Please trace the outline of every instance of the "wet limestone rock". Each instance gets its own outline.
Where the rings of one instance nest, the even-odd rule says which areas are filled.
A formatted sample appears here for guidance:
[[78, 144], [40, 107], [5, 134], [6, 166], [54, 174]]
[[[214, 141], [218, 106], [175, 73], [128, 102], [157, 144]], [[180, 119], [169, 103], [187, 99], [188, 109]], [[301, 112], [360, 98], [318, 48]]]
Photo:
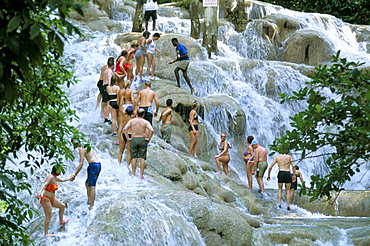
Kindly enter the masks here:
[[297, 30], [292, 37], [287, 40], [284, 46], [284, 51], [282, 52], [280, 60], [285, 61], [296, 63], [301, 63], [314, 66], [327, 62], [331, 61], [333, 55], [335, 55], [334, 45], [331, 43], [320, 34], [320, 32], [313, 30]]

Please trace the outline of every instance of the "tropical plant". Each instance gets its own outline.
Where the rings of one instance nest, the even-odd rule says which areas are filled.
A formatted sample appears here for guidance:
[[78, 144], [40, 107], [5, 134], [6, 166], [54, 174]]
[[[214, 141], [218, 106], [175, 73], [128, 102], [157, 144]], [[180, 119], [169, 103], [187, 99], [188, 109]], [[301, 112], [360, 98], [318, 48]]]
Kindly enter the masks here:
[[[27, 245], [31, 243], [23, 223], [33, 217], [34, 212], [29, 205], [17, 198], [17, 193], [21, 191], [31, 192], [31, 187], [27, 180], [27, 175], [18, 165], [29, 167], [32, 174], [35, 169], [46, 163], [61, 165], [64, 158], [73, 159], [69, 141], [70, 136], [75, 135], [80, 139], [84, 136], [67, 123], [78, 119], [74, 111], [70, 109], [70, 102], [61, 86], [65, 85], [69, 86], [77, 81], [70, 69], [61, 62], [60, 58], [63, 52], [65, 36], [75, 34], [81, 34], [77, 28], [67, 21], [70, 11], [76, 11], [83, 16], [82, 5], [75, 4], [73, 0], [20, 1], [0, 0], [0, 163], [0, 202], [1, 206], [0, 217], [0, 245]], [[23, 160], [18, 160], [19, 150], [24, 150], [27, 154], [27, 158]], [[78, 3], [88, 2], [83, 0]]]
[[360, 171], [359, 167], [369, 162], [370, 154], [370, 72], [360, 69], [361, 63], [348, 62], [346, 58], [340, 58], [340, 51], [333, 58], [332, 66], [320, 65], [315, 68], [316, 72], [309, 78], [313, 79], [303, 88], [291, 96], [281, 93], [282, 103], [293, 100], [302, 100], [307, 101], [307, 109], [298, 113], [291, 119], [292, 130], [287, 131], [285, 135], [273, 142], [270, 148], [280, 153], [286, 153], [293, 150], [302, 152], [301, 159], [318, 157], [318, 150], [328, 149], [320, 155], [326, 156], [326, 162], [330, 172], [311, 176], [311, 185], [310, 190], [302, 192], [312, 196], [312, 200], [325, 196], [331, 197], [330, 191], [339, 191], [344, 183], [349, 180], [355, 173]]
[[267, 0], [266, 2], [282, 6], [289, 9], [298, 11], [309, 12], [321, 13], [334, 15], [338, 18], [342, 19], [343, 21], [355, 24], [361, 24], [368, 25], [370, 21], [370, 10], [369, 1], [367, 0], [309, 0]]

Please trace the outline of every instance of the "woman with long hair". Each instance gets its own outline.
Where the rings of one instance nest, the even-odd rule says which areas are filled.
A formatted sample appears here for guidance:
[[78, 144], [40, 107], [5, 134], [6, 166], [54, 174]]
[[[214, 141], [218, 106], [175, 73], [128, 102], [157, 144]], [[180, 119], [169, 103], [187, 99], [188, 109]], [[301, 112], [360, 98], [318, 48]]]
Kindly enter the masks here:
[[[55, 192], [58, 188], [57, 182], [64, 182], [72, 179], [70, 178], [59, 178], [61, 171], [54, 165], [52, 169], [51, 173], [46, 179], [44, 183], [39, 191], [36, 196], [40, 200], [40, 204], [42, 205], [45, 215], [44, 228], [44, 236], [47, 237], [55, 236], [52, 234], [48, 234], [48, 232], [51, 216], [52, 218], [52, 207], [59, 208], [59, 220], [60, 226], [70, 221], [70, 219], [63, 220], [64, 212], [66, 205], [60, 201], [55, 197]], [[43, 195], [41, 196], [42, 191], [44, 191]]]
[[136, 67], [137, 65], [136, 71], [136, 75], [139, 75], [139, 78], [142, 82], [143, 68], [143, 67], [145, 63], [145, 59], [147, 51], [147, 39], [149, 38], [150, 34], [148, 31], [144, 31], [146, 32], [143, 32], [143, 36], [138, 40], [138, 48], [135, 54], [136, 62]]
[[189, 120], [190, 124], [188, 129], [190, 135], [191, 141], [189, 149], [189, 156], [193, 156], [192, 155], [196, 158], [197, 158], [197, 150], [199, 134], [198, 127], [199, 121], [198, 116], [196, 111], [198, 107], [198, 105], [197, 101], [193, 101], [192, 104], [192, 109], [189, 114]]
[[254, 150], [251, 144], [254, 137], [252, 136], [248, 136], [246, 141], [248, 146], [246, 151], [244, 153], [244, 158], [243, 158], [246, 165], [246, 171], [248, 182], [248, 190], [252, 190], [253, 179], [252, 170], [254, 162], [253, 157], [254, 159]]
[[222, 163], [222, 166], [225, 173], [225, 175], [230, 176], [228, 169], [228, 164], [230, 160], [230, 157], [228, 151], [229, 147], [228, 143], [226, 139], [226, 135], [225, 133], [221, 133], [220, 138], [221, 136], [221, 140], [219, 144], [219, 148], [220, 154], [219, 154], [214, 157], [215, 159], [218, 170], [218, 172], [216, 173], [222, 174], [221, 170], [221, 166], [220, 163]]

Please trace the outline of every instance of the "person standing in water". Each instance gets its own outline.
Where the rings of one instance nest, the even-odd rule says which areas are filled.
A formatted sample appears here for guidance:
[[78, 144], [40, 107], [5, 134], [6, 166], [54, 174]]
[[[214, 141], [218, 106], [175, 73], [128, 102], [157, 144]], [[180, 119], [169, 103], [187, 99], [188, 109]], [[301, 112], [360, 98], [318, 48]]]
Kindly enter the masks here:
[[161, 134], [161, 138], [165, 140], [166, 142], [170, 144], [171, 142], [171, 132], [172, 128], [171, 124], [172, 116], [172, 103], [173, 103], [172, 99], [167, 99], [166, 102], [167, 107], [166, 108], [162, 110], [161, 115], [157, 121], [158, 122], [162, 120]]
[[296, 164], [293, 169], [295, 169], [295, 175], [296, 176], [292, 175], [292, 183], [290, 188], [291, 196], [291, 201], [293, 201], [294, 195], [295, 190], [297, 190], [298, 181], [298, 177], [301, 181], [301, 184], [304, 185], [305, 183], [302, 173], [300, 171], [298, 166]]
[[[147, 75], [149, 79], [153, 79], [155, 78], [154, 74], [156, 66], [155, 60], [154, 57], [155, 52], [161, 53], [159, 49], [156, 49], [156, 44], [155, 42], [160, 38], [160, 34], [159, 33], [155, 33], [152, 38], [147, 40], [147, 47], [148, 45], [147, 52], [147, 60], [148, 64], [147, 69]], [[150, 75], [151, 73], [151, 77]]]
[[197, 158], [197, 150], [199, 134], [199, 130], [198, 126], [199, 122], [197, 113], [196, 112], [198, 105], [197, 101], [193, 101], [192, 104], [192, 109], [189, 114], [189, 120], [190, 124], [188, 129], [190, 134], [191, 142], [189, 148], [189, 156], [193, 156], [192, 155], [196, 158]]
[[264, 174], [268, 166], [267, 159], [267, 151], [264, 147], [260, 146], [258, 142], [257, 142], [255, 138], [251, 143], [252, 146], [255, 151], [255, 157], [254, 164], [252, 170], [252, 174], [253, 176], [255, 172], [256, 173], [256, 177], [259, 187], [261, 194], [262, 195], [258, 195], [263, 197], [265, 194], [263, 179]]
[[136, 76], [139, 76], [140, 81], [143, 81], [142, 76], [143, 78], [143, 68], [145, 63], [145, 59], [147, 52], [147, 39], [149, 38], [150, 34], [148, 31], [144, 31], [141, 38], [138, 41], [138, 48], [135, 54], [136, 62]]
[[[111, 60], [113, 63], [115, 58], [111, 57], [109, 57], [106, 65], [102, 66], [98, 83], [97, 82], [97, 86], [99, 89], [99, 93], [97, 97], [96, 109], [98, 108], [101, 103], [102, 97], [102, 95], [104, 91], [103, 83], [103, 79], [104, 71], [108, 68], [108, 64], [109, 64]], [[101, 106], [101, 117], [104, 117], [102, 104]]]
[[226, 135], [225, 133], [221, 133], [220, 138], [221, 136], [221, 141], [219, 145], [219, 148], [220, 154], [219, 154], [214, 157], [215, 159], [218, 171], [217, 173], [222, 175], [220, 162], [221, 162], [226, 176], [230, 176], [229, 172], [228, 171], [228, 164], [230, 160], [230, 157], [228, 151], [229, 147], [228, 143], [226, 139]]
[[[130, 120], [128, 122], [123, 130], [127, 140], [130, 142], [131, 153], [132, 169], [132, 173], [134, 177], [136, 174], [136, 170], [137, 158], [140, 162], [140, 179], [145, 179], [144, 174], [145, 165], [145, 161], [147, 156], [147, 148], [148, 144], [152, 137], [154, 132], [153, 128], [149, 122], [144, 119], [145, 110], [141, 108], [138, 111], [138, 117]], [[132, 131], [132, 135], [130, 137], [128, 131]]]
[[87, 198], [88, 198], [87, 202], [89, 205], [89, 211], [93, 208], [95, 200], [96, 194], [96, 186], [97, 180], [101, 171], [101, 164], [95, 152], [92, 148], [88, 150], [87, 148], [81, 146], [81, 144], [74, 139], [70, 140], [74, 146], [75, 147], [79, 147], [79, 164], [77, 168], [75, 173], [71, 177], [71, 181], [73, 181], [76, 177], [82, 168], [84, 164], [84, 158], [86, 158], [86, 160], [89, 164], [87, 171], [87, 178], [85, 184], [85, 185], [87, 192]]
[[[70, 219], [63, 220], [64, 212], [66, 205], [60, 201], [55, 197], [55, 192], [58, 188], [57, 182], [63, 182], [68, 181], [73, 179], [69, 178], [59, 178], [61, 171], [54, 165], [52, 169], [51, 173], [46, 179], [36, 196], [40, 200], [40, 204], [42, 205], [45, 215], [44, 226], [44, 237], [51, 237], [55, 235], [51, 234], [48, 234], [48, 232], [51, 216], [52, 218], [52, 207], [59, 208], [59, 224], [62, 225], [70, 221]], [[41, 196], [42, 191], [44, 191], [43, 195]]]
[[193, 94], [195, 90], [192, 86], [190, 82], [190, 80], [187, 74], [187, 70], [190, 63], [190, 59], [188, 55], [188, 52], [186, 48], [183, 44], [180, 44], [177, 38], [173, 38], [171, 41], [172, 43], [176, 48], [177, 55], [177, 59], [173, 61], [170, 61], [169, 64], [174, 64], [172, 63], [178, 62], [178, 64], [174, 71], [176, 77], [177, 85], [179, 88], [180, 86], [180, 80], [179, 73], [180, 69], [183, 73], [183, 76], [190, 88], [191, 92], [191, 94]]
[[[116, 76], [112, 76], [111, 80], [111, 84], [106, 88], [108, 95], [108, 104], [109, 110], [111, 114], [112, 128], [112, 136], [117, 136], [117, 124], [118, 120], [117, 119], [119, 112], [119, 107], [117, 103], [117, 94], [120, 89], [120, 87], [116, 84], [117, 82], [117, 78]], [[113, 144], [119, 144], [119, 142], [117, 141]]]
[[254, 150], [251, 144], [254, 138], [253, 136], [248, 136], [246, 141], [248, 146], [247, 149], [244, 153], [244, 161], [246, 165], [246, 171], [248, 182], [248, 190], [251, 191], [252, 191], [253, 185], [253, 179], [252, 170], [254, 162]]
[[291, 190], [292, 177], [291, 170], [293, 173], [294, 178], [295, 176], [295, 168], [293, 160], [291, 156], [286, 154], [281, 154], [277, 156], [276, 156], [271, 163], [268, 169], [268, 175], [267, 179], [269, 182], [270, 178], [270, 174], [272, 169], [275, 164], [278, 164], [278, 192], [277, 196], [278, 200], [278, 207], [281, 208], [281, 204], [282, 190], [283, 184], [285, 184], [286, 194], [286, 200], [287, 210], [290, 210], [291, 193], [290, 188]]
[[151, 90], [151, 82], [146, 80], [144, 84], [145, 88], [146, 89], [141, 90], [138, 95], [136, 99], [136, 104], [137, 102], [138, 107], [145, 110], [145, 114], [144, 119], [150, 122], [151, 126], [152, 125], [153, 113], [152, 103], [154, 100], [156, 107], [156, 109], [154, 113], [154, 117], [156, 117], [158, 113], [159, 107], [159, 102], [157, 94], [155, 91]]

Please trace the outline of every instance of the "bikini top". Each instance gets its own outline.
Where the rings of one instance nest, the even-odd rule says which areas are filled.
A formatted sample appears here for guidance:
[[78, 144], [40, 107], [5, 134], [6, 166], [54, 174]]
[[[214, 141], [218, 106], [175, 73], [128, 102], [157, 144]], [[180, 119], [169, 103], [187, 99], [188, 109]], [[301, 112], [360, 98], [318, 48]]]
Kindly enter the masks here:
[[245, 156], [251, 155], [252, 154], [248, 152], [248, 148], [244, 153], [244, 157]]
[[222, 143], [220, 143], [219, 150], [222, 151], [224, 150], [224, 143], [222, 146]]
[[50, 184], [45, 187], [45, 191], [53, 193], [55, 193], [56, 190], [58, 190], [58, 185], [54, 183]]

